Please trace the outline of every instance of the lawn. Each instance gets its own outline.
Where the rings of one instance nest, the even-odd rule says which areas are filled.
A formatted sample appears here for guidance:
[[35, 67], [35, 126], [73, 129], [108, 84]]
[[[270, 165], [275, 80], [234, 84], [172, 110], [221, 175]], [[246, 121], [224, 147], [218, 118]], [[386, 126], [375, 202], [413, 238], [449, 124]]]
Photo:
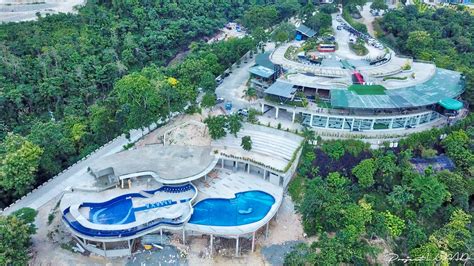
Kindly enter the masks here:
[[354, 92], [359, 95], [385, 95], [385, 88], [381, 85], [364, 85], [354, 84], [348, 87], [349, 90]]

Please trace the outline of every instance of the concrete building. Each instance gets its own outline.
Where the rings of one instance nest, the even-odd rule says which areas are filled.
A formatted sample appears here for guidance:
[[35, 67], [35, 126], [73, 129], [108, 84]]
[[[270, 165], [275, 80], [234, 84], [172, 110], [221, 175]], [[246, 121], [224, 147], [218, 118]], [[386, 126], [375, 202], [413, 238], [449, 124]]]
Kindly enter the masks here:
[[[465, 82], [462, 74], [454, 71], [438, 68], [432, 62], [421, 62], [389, 52], [375, 59], [367, 59], [324, 58], [321, 64], [313, 64], [305, 60], [300, 60], [300, 56], [292, 59], [285, 57], [286, 50], [293, 45], [302, 45], [290, 43], [277, 47], [269, 57], [272, 62], [282, 68], [282, 73], [264, 92], [264, 97], [260, 98], [261, 112], [266, 113], [274, 110], [275, 118], [279, 118], [282, 113], [286, 113], [285, 117], [310, 128], [340, 131], [380, 131], [389, 132], [414, 128], [421, 126], [429, 127], [443, 121], [448, 122], [453, 119], [457, 119], [460, 110], [464, 108], [463, 103], [460, 97], [464, 90]], [[355, 72], [357, 80], [353, 79]]]
[[[168, 232], [178, 233], [186, 244], [186, 236], [199, 235], [209, 237], [211, 252], [213, 248], [213, 242], [216, 237], [231, 238], [236, 240], [236, 257], [240, 254], [239, 241], [241, 237], [252, 238], [252, 252], [255, 248], [255, 236], [258, 230], [264, 229], [268, 235], [268, 223], [277, 213], [282, 201], [284, 190], [295, 171], [301, 151], [302, 137], [293, 134], [259, 126], [245, 125], [237, 137], [228, 136], [207, 146], [151, 145], [124, 151], [104, 157], [94, 162], [83, 176], [81, 184], [68, 188], [61, 199], [60, 206], [64, 223], [84, 249], [99, 255], [108, 257], [127, 256], [134, 252], [145, 235], [158, 235], [158, 239]], [[245, 151], [239, 146], [243, 135], [252, 137], [253, 147], [251, 151]], [[268, 142], [269, 137], [275, 141]]]

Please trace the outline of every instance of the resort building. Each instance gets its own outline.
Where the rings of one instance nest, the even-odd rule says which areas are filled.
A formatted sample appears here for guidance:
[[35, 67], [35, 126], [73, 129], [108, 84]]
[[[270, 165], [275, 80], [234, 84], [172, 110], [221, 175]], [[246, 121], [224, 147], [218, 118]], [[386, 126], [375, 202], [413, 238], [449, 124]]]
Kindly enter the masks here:
[[[461, 73], [436, 67], [433, 63], [417, 61], [407, 57], [399, 56], [388, 50], [380, 50], [380, 54], [373, 57], [357, 58], [347, 57], [342, 53], [302, 52], [302, 41], [293, 41], [276, 48], [268, 57], [273, 64], [281, 68], [280, 74], [271, 85], [266, 88], [260, 100], [261, 112], [270, 114], [279, 119], [287, 119], [310, 128], [339, 131], [373, 131], [390, 132], [400, 130], [407, 130], [422, 126], [428, 128], [448, 123], [457, 119], [464, 104], [460, 97], [464, 90], [464, 78]], [[323, 59], [316, 63], [311, 60], [315, 55]]]
[[[255, 234], [261, 229], [268, 233], [268, 223], [277, 213], [283, 198], [283, 192], [295, 170], [301, 151], [302, 138], [297, 135], [261, 126], [245, 125], [237, 137], [229, 136], [214, 142], [209, 146], [189, 146], [157, 144], [134, 148], [104, 157], [94, 162], [80, 179], [82, 183], [67, 189], [62, 198], [60, 204], [64, 224], [84, 249], [99, 255], [110, 257], [131, 255], [145, 235], [155, 235], [159, 238], [165, 233], [178, 233], [186, 244], [186, 237], [199, 235], [209, 237], [211, 254], [215, 237], [231, 238], [236, 240], [236, 255], [239, 255], [239, 240], [243, 237], [252, 240], [252, 252], [255, 247]], [[251, 136], [254, 148], [250, 151], [245, 151], [240, 146], [241, 136]]]

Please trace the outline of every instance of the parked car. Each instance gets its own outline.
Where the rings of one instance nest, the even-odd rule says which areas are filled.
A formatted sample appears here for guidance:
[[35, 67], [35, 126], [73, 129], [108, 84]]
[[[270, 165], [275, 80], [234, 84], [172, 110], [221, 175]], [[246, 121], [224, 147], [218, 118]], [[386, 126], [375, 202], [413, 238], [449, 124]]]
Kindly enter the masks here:
[[229, 102], [225, 103], [225, 110], [230, 111], [232, 108], [232, 102]]
[[239, 109], [237, 112], [237, 114], [244, 116], [248, 116], [248, 109]]
[[225, 102], [225, 99], [223, 97], [219, 97], [217, 98], [216, 99], [216, 104], [219, 104]]
[[337, 30], [342, 30], [343, 27], [339, 25], [338, 27], [337, 25]]

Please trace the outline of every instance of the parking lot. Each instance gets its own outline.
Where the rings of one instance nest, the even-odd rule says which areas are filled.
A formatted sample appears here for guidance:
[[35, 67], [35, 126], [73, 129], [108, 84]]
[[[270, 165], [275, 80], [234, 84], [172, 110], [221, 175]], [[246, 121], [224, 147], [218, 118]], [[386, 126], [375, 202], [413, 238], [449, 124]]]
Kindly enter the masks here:
[[347, 26], [349, 24], [341, 17], [339, 17], [335, 14], [333, 14], [333, 29], [335, 33], [335, 38], [338, 45], [338, 50], [334, 53], [339, 57], [347, 59], [361, 59], [369, 57], [371, 58], [375, 58], [379, 56], [383, 56], [385, 52], [384, 49], [379, 49], [366, 43], [365, 45], [369, 52], [366, 56], [359, 56], [354, 53], [349, 47], [349, 43], [351, 38], [355, 40], [356, 39], [355, 35], [351, 34], [347, 29], [341, 28], [338, 31], [338, 26], [342, 26], [344, 22]]

